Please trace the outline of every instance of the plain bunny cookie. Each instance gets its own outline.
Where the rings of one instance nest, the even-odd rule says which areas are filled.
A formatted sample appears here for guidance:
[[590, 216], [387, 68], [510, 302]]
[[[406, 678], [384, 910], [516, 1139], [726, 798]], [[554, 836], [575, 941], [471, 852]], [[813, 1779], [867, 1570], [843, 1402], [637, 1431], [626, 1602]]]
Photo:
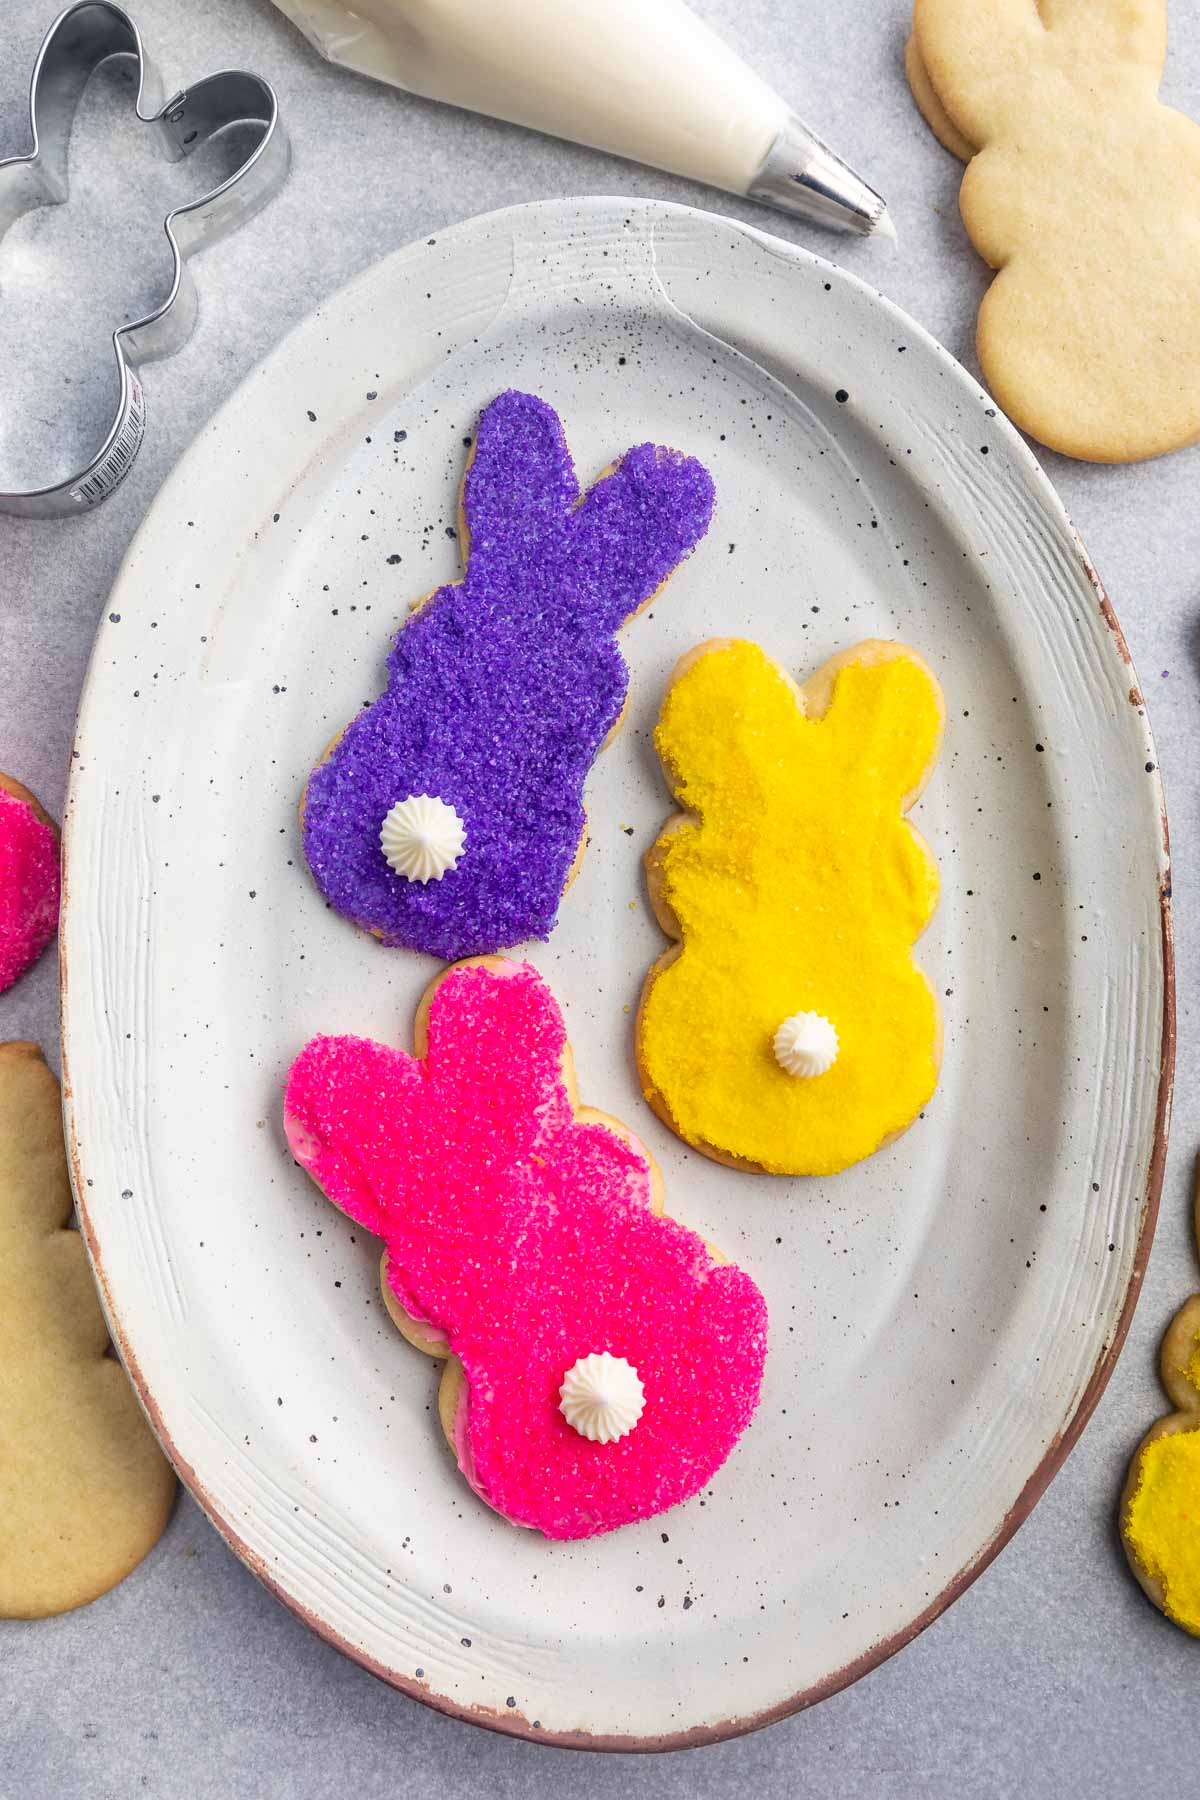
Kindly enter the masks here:
[[1157, 99], [1166, 46], [1166, 12], [1163, 0], [915, 0], [913, 25], [917, 57], [943, 113], [973, 155], [963, 179], [959, 205], [974, 247], [998, 273], [980, 308], [976, 345], [986, 381], [1000, 405], [1031, 436], [1065, 454], [1093, 461], [1120, 462], [1155, 456], [1195, 441], [1200, 427], [1200, 127]]
[[[1192, 1634], [1200, 1637], [1200, 1293], [1186, 1301], [1168, 1329], [1162, 1345], [1160, 1368], [1163, 1387], [1177, 1410], [1158, 1421], [1145, 1436], [1132, 1459], [1121, 1501], [1120, 1520], [1122, 1539], [1131, 1568], [1146, 1594], [1170, 1619]], [[1200, 1173], [1198, 1169], [1195, 1202], [1195, 1235], [1200, 1249]]]
[[[302, 809], [305, 855], [330, 905], [390, 943], [453, 959], [547, 936], [584, 844], [583, 785], [591, 763], [624, 711], [629, 674], [615, 640], [619, 626], [649, 601], [707, 530], [713, 502], [712, 481], [698, 461], [649, 443], [631, 450], [582, 497], [559, 419], [545, 401], [508, 390], [482, 412], [461, 494], [460, 532], [466, 574], [420, 603], [394, 639], [385, 693], [350, 724], [309, 778]], [[412, 863], [411, 876], [398, 872], [381, 842], [381, 828], [399, 802]], [[430, 838], [441, 833], [442, 861], [422, 862]]]
[[176, 1484], [118, 1361], [107, 1352], [109, 1343], [83, 1240], [66, 1226], [72, 1208], [58, 1085], [35, 1044], [0, 1044], [0, 1445], [0, 1617], [34, 1618], [62, 1612], [91, 1601], [125, 1577], [156, 1543], [169, 1517]]
[[[664, 701], [654, 741], [683, 816], [672, 819], [646, 856], [651, 901], [664, 931], [676, 941], [646, 977], [637, 1025], [637, 1057], [644, 1091], [652, 1108], [680, 1137], [715, 1159], [770, 1173], [831, 1174], [868, 1155], [908, 1126], [935, 1090], [941, 1051], [940, 1012], [931, 984], [912, 958], [912, 947], [937, 906], [938, 878], [933, 856], [904, 816], [923, 788], [938, 756], [944, 719], [940, 686], [920, 658], [899, 644], [869, 640], [831, 659], [800, 689], [756, 644], [717, 639], [683, 658]], [[816, 1025], [828, 1048], [818, 1063], [789, 1069], [781, 1030], [798, 1022]]]
[[[490, 958], [457, 964], [436, 978], [418, 1012], [415, 1055], [356, 1038], [316, 1037], [293, 1064], [285, 1096], [285, 1128], [294, 1155], [335, 1205], [384, 1241], [389, 1308], [411, 1342], [448, 1360], [438, 1403], [444, 1428], [470, 1486], [504, 1517], [558, 1539], [586, 1537], [663, 1511], [702, 1490], [725, 1460], [756, 1409], [766, 1346], [766, 1306], [751, 1279], [662, 1212], [661, 1179], [646, 1149], [619, 1122], [578, 1104], [565, 1028], [553, 996], [531, 966]], [[617, 1442], [594, 1441], [567, 1422], [564, 1411], [566, 1377], [593, 1356], [616, 1359], [643, 1391], [640, 1414]]]

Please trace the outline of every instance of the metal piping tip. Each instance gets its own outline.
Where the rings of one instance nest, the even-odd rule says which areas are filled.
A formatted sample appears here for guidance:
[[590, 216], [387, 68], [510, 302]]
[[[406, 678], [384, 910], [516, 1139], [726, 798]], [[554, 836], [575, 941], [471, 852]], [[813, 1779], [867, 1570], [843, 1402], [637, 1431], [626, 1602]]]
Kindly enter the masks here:
[[887, 209], [881, 202], [879, 211], [874, 224], [871, 228], [872, 233], [885, 238], [895, 244], [898, 240], [898, 234], [894, 223]]
[[794, 216], [800, 216], [823, 225], [867, 235], [877, 233], [895, 240], [896, 233], [883, 199], [795, 115], [791, 113], [748, 189], [749, 197]]

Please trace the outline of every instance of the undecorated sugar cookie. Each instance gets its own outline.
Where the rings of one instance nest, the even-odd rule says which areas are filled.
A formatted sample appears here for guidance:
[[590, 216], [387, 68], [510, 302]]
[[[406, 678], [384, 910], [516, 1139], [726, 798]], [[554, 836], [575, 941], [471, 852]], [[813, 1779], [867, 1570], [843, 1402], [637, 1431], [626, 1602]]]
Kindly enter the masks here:
[[68, 1225], [72, 1204], [64, 1146], [58, 1084], [33, 1043], [0, 1044], [0, 1446], [0, 1617], [34, 1618], [66, 1611], [97, 1598], [124, 1578], [158, 1541], [170, 1514], [176, 1484], [108, 1340], [83, 1241]]
[[561, 1540], [587, 1537], [664, 1511], [705, 1488], [730, 1453], [757, 1406], [766, 1346], [766, 1310], [755, 1284], [662, 1210], [661, 1179], [645, 1147], [619, 1122], [579, 1104], [563, 1022], [553, 996], [532, 967], [491, 958], [457, 964], [436, 978], [417, 1013], [416, 1055], [353, 1037], [318, 1037], [299, 1055], [286, 1084], [285, 1125], [292, 1153], [336, 1206], [385, 1242], [385, 1294], [394, 1320], [418, 1348], [448, 1359], [438, 1399], [443, 1428], [467, 1480], [480, 1497], [509, 1520]]
[[649, 601], [707, 531], [713, 502], [711, 478], [696, 460], [647, 442], [629, 451], [582, 495], [559, 419], [544, 400], [508, 390], [481, 413], [460, 500], [460, 539], [466, 574], [421, 602], [397, 635], [389, 657], [387, 690], [346, 728], [308, 779], [302, 809], [304, 849], [314, 876], [328, 903], [387, 943], [454, 959], [547, 936], [584, 847], [583, 787], [591, 762], [623, 716], [629, 674], [615, 639], [620, 626]]
[[964, 224], [975, 247], [997, 273], [980, 309], [976, 344], [987, 384], [1010, 418], [1040, 442], [1073, 457], [1117, 463], [1155, 456], [1195, 441], [1200, 429], [1200, 126], [1157, 99], [1166, 48], [1166, 0], [915, 0], [908, 74], [918, 105], [943, 143], [969, 161], [959, 196]]
[[910, 1124], [935, 1090], [941, 1050], [940, 1013], [933, 989], [911, 952], [937, 905], [938, 875], [930, 851], [904, 816], [923, 788], [940, 752], [944, 710], [938, 682], [920, 658], [899, 644], [867, 641], [825, 663], [802, 689], [753, 642], [713, 640], [684, 657], [670, 682], [654, 741], [682, 814], [670, 822], [646, 856], [650, 896], [657, 918], [674, 942], [646, 978], [637, 1025], [637, 1058], [645, 1095], [655, 1112], [684, 1140], [716, 1159], [760, 1172], [829, 1175], [873, 1153]]
[[[1163, 1340], [1160, 1365], [1162, 1384], [1176, 1410], [1154, 1424], [1135, 1452], [1122, 1496], [1120, 1520], [1123, 1544], [1133, 1572], [1153, 1603], [1184, 1630], [1200, 1637], [1200, 1293], [1185, 1302]], [[1195, 1238], [1200, 1249], [1200, 1178], [1198, 1174], [1195, 1208]]]

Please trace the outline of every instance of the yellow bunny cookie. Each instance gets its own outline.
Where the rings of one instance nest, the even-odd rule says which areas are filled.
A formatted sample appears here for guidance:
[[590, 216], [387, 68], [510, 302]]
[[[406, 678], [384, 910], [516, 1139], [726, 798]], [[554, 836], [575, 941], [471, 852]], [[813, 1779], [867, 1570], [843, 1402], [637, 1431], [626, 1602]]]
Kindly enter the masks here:
[[919, 105], [939, 137], [960, 155], [972, 153], [959, 195], [963, 219], [974, 246], [998, 273], [980, 308], [976, 345], [987, 383], [1013, 421], [1045, 445], [1084, 460], [1120, 462], [1152, 457], [1195, 441], [1200, 430], [1200, 127], [1157, 99], [1166, 46], [1166, 0], [915, 0], [909, 76]]
[[[1121, 1533], [1127, 1556], [1137, 1580], [1155, 1605], [1185, 1630], [1200, 1637], [1200, 1293], [1186, 1301], [1165, 1334], [1160, 1364], [1162, 1385], [1178, 1410], [1158, 1421], [1145, 1436], [1132, 1460], [1121, 1503]], [[1196, 1236], [1200, 1247], [1200, 1180], [1196, 1196]]]
[[929, 849], [903, 816], [920, 793], [937, 759], [944, 724], [941, 688], [921, 658], [899, 644], [870, 640], [831, 659], [801, 688], [753, 642], [713, 640], [683, 658], [668, 689], [654, 741], [684, 816], [670, 822], [646, 857], [652, 905], [674, 943], [647, 976], [638, 1020], [637, 1055], [643, 1087], [652, 1109], [683, 1139], [716, 1159], [756, 1171], [829, 1175], [873, 1153], [909, 1125], [935, 1090], [941, 1047], [940, 1011], [932, 988], [910, 952], [936, 907], [939, 876]]

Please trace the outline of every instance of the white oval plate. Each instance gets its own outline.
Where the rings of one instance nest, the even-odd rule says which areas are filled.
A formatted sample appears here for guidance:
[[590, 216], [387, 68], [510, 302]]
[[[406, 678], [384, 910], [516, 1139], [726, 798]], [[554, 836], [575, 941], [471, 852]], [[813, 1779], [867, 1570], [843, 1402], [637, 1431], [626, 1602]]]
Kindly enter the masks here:
[[[1094, 1403], [1121, 1341], [1146, 1253], [1164, 1147], [1171, 1044], [1164, 824], [1149, 732], [1117, 626], [1046, 479], [970, 377], [912, 322], [851, 276], [736, 223], [668, 205], [594, 201], [535, 205], [475, 220], [381, 262], [296, 329], [206, 428], [159, 495], [119, 577], [90, 666], [68, 807], [64, 1028], [70, 1127], [81, 1212], [119, 1344], [179, 1470], [229, 1541], [284, 1600], [345, 1651], [411, 1694], [476, 1721], [561, 1742], [654, 1747], [729, 1735], [833, 1691], [910, 1637], [967, 1583], [1030, 1508]], [[772, 1309], [771, 1351], [760, 1413], [708, 1495], [661, 1519], [571, 1547], [510, 1528], [470, 1495], [443, 1443], [433, 1410], [438, 1371], [393, 1332], [376, 1291], [377, 1246], [330, 1208], [285, 1153], [279, 1099], [288, 1062], [313, 1032], [354, 1031], [405, 1044], [432, 962], [381, 948], [324, 908], [302, 862], [295, 809], [308, 769], [337, 728], [381, 688], [385, 650], [408, 602], [456, 574], [456, 490], [478, 408], [508, 384], [536, 390], [561, 412], [583, 479], [646, 437], [697, 453], [713, 471], [719, 503], [708, 540], [623, 638], [632, 673], [630, 718], [589, 782], [591, 844], [551, 942], [530, 952], [564, 1004], [584, 1100], [629, 1121], [663, 1164], [670, 1208], [755, 1273]], [[798, 675], [866, 635], [902, 638], [930, 660], [948, 696], [946, 750], [915, 818], [942, 867], [943, 902], [919, 953], [944, 1001], [947, 1051], [938, 1095], [911, 1133], [864, 1165], [826, 1182], [752, 1178], [690, 1154], [649, 1114], [633, 1074], [631, 1020], [643, 975], [664, 945], [646, 904], [639, 860], [669, 808], [648, 740], [667, 674], [682, 650], [713, 634], [751, 635]]]

